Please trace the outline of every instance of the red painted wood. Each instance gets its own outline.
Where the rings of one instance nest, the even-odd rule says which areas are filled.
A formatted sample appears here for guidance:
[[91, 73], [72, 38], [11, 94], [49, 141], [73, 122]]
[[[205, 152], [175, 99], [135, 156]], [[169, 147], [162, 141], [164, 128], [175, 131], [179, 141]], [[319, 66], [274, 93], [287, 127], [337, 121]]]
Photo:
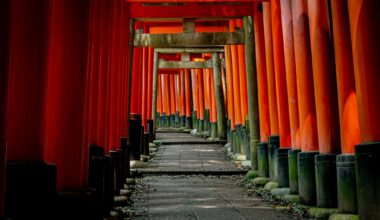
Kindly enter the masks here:
[[277, 105], [278, 115], [278, 120], [280, 140], [280, 148], [287, 148], [291, 147], [291, 136], [290, 131], [289, 112], [288, 99], [286, 79], [286, 75], [284, 53], [284, 49], [282, 29], [281, 16], [280, 0], [272, 0], [271, 5], [271, 17], [273, 46], [274, 60], [274, 65], [276, 88]]
[[358, 107], [360, 127], [361, 142], [380, 141], [380, 128], [377, 126], [380, 121], [380, 116], [379, 112], [380, 106], [378, 99], [378, 90], [380, 83], [380, 67], [379, 63], [380, 51], [380, 19], [379, 15], [380, 7], [379, 1], [369, 0], [348, 1], [349, 15], [350, 19], [351, 37], [354, 69], [358, 100]]
[[316, 106], [319, 149], [320, 153], [340, 153], [340, 137], [339, 120], [338, 103], [336, 85], [336, 78], [334, 64], [333, 44], [328, 10], [328, 1], [309, 0], [308, 5], [310, 28], [310, 32], [312, 59], [314, 82], [315, 100]]
[[139, 92], [140, 88], [142, 75], [141, 72], [142, 64], [141, 66], [142, 56], [142, 48], [135, 47], [134, 49], [133, 58], [133, 69], [132, 73], [131, 94], [131, 113], [134, 113], [141, 114], [141, 108], [139, 104], [140, 96]]
[[84, 79], [84, 71], [83, 67], [86, 63], [87, 47], [87, 14], [88, 2], [84, 0], [79, 1], [75, 0], [57, 0], [51, 3], [49, 44], [47, 76], [46, 81], [47, 85], [46, 89], [45, 106], [45, 137], [44, 141], [45, 149], [45, 153], [44, 157], [46, 161], [57, 165], [57, 186], [59, 190], [66, 189], [79, 189], [85, 185], [82, 178], [88, 170], [81, 170], [82, 164], [82, 160], [86, 160], [88, 152], [83, 142], [84, 126], [84, 99], [86, 83]]
[[334, 45], [336, 69], [337, 86], [339, 106], [341, 147], [342, 153], [354, 153], [354, 146], [360, 142], [360, 133], [359, 122], [357, 97], [355, 83], [352, 52], [350, 31], [348, 9], [348, 3], [344, 0], [338, 0], [334, 1], [331, 1], [333, 31], [334, 35]]
[[293, 28], [295, 56], [297, 80], [297, 89], [299, 105], [299, 116], [301, 140], [301, 147], [302, 151], [313, 151], [318, 150], [318, 143], [316, 119], [316, 115], [313, 84], [313, 75], [312, 70], [309, 31], [307, 4], [307, 0], [293, 0], [292, 3]]
[[4, 48], [0, 52], [0, 218], [5, 217], [4, 207], [5, 191], [5, 177], [6, 155], [6, 125], [7, 117], [6, 119], [7, 99], [8, 68], [9, 56], [9, 43], [10, 9], [10, 0], [0, 1], [0, 32], [5, 34], [0, 34], [0, 48]]
[[289, 117], [290, 122], [291, 142], [291, 147], [294, 149], [299, 149], [301, 145], [300, 142], [299, 112], [298, 106], [297, 83], [295, 63], [294, 45], [293, 30], [292, 10], [291, 5], [291, 0], [282, 0], [281, 3], [281, 9], [282, 27], [284, 50], [284, 55], [286, 72], [287, 92], [288, 97]]
[[[245, 52], [245, 46], [243, 45], [238, 45], [237, 47], [238, 53], [239, 73], [239, 85], [240, 91], [241, 105], [240, 110], [241, 108], [241, 120], [242, 124], [245, 124], [245, 121], [248, 120], [248, 101], [247, 90], [246, 73]], [[236, 19], [236, 27], [242, 28], [243, 30], [243, 23], [242, 19]]]
[[44, 96], [45, 88], [46, 60], [48, 30], [49, 0], [41, 0], [38, 5], [34, 2], [25, 0], [11, 0], [11, 7], [10, 55], [9, 64], [8, 104], [7, 125], [7, 152], [8, 160], [13, 160], [42, 161], [44, 152], [43, 145], [43, 137]]
[[267, 74], [266, 63], [264, 35], [263, 19], [262, 4], [258, 3], [259, 4], [255, 7], [254, 20], [253, 18], [254, 23], [255, 41], [257, 75], [258, 87], [258, 94], [260, 126], [260, 142], [267, 142], [270, 135], [270, 121], [269, 108], [268, 89]]
[[274, 63], [273, 42], [272, 38], [271, 7], [271, 3], [263, 3], [263, 14], [264, 34], [266, 59], [267, 73], [268, 91], [269, 105], [270, 119], [271, 135], [279, 135], [279, 127], [277, 101], [276, 85], [275, 72]]
[[148, 80], [148, 59], [149, 49], [148, 47], [144, 47], [142, 50], [142, 82], [141, 86], [142, 90], [141, 96], [142, 104], [142, 126], [144, 127], [144, 131], [147, 132], [148, 132], [147, 123], [147, 100], [148, 96], [147, 92]]
[[[192, 115], [191, 108], [191, 91], [193, 89], [194, 91], [194, 87], [191, 89], [191, 74], [190, 70], [184, 70], [184, 75], [185, 87], [185, 91], [186, 109], [186, 117], [191, 117]], [[193, 102], [195, 102], [195, 100], [193, 97]]]
[[[241, 106], [240, 85], [240, 76], [239, 72], [240, 66], [239, 68], [238, 50], [238, 46], [236, 45], [231, 45], [231, 53], [233, 80], [233, 91], [234, 99], [233, 97], [234, 103], [234, 111], [235, 125], [240, 125], [242, 124], [241, 111]], [[235, 32], [236, 22], [235, 18], [234, 20], [230, 20], [230, 32]]]
[[231, 122], [231, 130], [235, 130], [235, 122], [234, 103], [233, 84], [233, 72], [232, 57], [231, 59], [232, 54], [231, 50], [232, 50], [230, 45], [225, 45], [225, 59], [226, 71], [227, 91], [227, 111], [228, 117]]
[[147, 94], [148, 94], [147, 101], [147, 117], [148, 119], [152, 119], [152, 97], [153, 79], [153, 64], [154, 52], [154, 48], [152, 47], [149, 48], [148, 63], [148, 77]]
[[239, 17], [252, 15], [253, 2], [243, 2], [239, 4], [213, 4], [215, 5], [208, 4], [188, 3], [184, 5], [170, 5], [165, 7], [154, 5], [147, 6], [140, 3], [135, 3], [131, 2], [130, 5], [130, 10], [129, 10], [131, 18], [180, 18], [193, 17], [197, 18], [214, 17]]

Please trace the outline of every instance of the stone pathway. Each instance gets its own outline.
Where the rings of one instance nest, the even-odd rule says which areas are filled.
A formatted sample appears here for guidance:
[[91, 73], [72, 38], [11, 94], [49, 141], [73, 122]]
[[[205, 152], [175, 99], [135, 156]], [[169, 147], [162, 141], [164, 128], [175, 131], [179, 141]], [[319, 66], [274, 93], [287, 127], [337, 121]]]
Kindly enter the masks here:
[[[202, 219], [232, 220], [243, 219], [266, 220], [273, 220], [277, 219], [281, 220], [300, 219], [299, 217], [291, 216], [275, 210], [273, 206], [266, 203], [259, 197], [249, 195], [243, 187], [239, 185], [240, 181], [245, 177], [243, 175], [151, 175], [148, 172], [145, 176], [137, 181], [140, 190], [132, 196], [135, 208], [139, 214], [134, 219], [142, 220], [149, 219], [185, 220], [188, 219]], [[210, 171], [216, 171], [235, 172], [240, 171], [226, 157], [220, 145], [208, 144], [185, 144], [186, 140], [193, 138], [189, 135], [185, 134], [157, 134], [158, 139], [178, 138], [185, 143], [178, 145], [164, 145], [160, 146], [155, 158], [149, 162], [147, 169], [154, 171], [161, 170], [163, 173], [172, 171], [185, 172], [189, 170], [193, 172]]]

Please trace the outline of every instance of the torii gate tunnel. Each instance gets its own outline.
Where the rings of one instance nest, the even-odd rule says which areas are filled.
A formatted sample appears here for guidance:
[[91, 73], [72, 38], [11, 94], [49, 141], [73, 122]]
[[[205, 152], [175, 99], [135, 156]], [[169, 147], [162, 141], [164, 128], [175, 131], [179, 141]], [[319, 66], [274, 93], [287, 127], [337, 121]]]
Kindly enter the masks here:
[[380, 220], [380, 103], [378, 99], [378, 87], [380, 83], [380, 2], [375, 0], [166, 0], [1, 0], [0, 6], [0, 218], [23, 219], [27, 218], [68, 219], [73, 215], [96, 219], [108, 215], [114, 204], [114, 196], [119, 195], [131, 174], [129, 161], [149, 159], [149, 143], [153, 143], [156, 129], [170, 127], [190, 131], [213, 140], [227, 140], [234, 155], [249, 161], [252, 169], [259, 177], [278, 182], [279, 187], [288, 188], [291, 195], [298, 195], [300, 204], [322, 208], [337, 208], [339, 214], [356, 216], [364, 220]]

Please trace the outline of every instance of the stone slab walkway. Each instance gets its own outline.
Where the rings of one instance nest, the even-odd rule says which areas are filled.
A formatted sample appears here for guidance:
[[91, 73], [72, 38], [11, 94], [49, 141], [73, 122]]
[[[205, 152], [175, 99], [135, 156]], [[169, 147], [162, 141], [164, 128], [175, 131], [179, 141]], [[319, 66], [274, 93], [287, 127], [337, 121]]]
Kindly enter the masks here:
[[[155, 172], [160, 171], [161, 175], [150, 175], [148, 171], [143, 177], [137, 180], [139, 190], [133, 194], [132, 198], [134, 202], [134, 206], [139, 214], [134, 219], [142, 220], [149, 219], [166, 220], [207, 219], [228, 220], [246, 219], [263, 220], [273, 220], [277, 219], [281, 220], [300, 219], [300, 218], [275, 211], [273, 206], [266, 203], [259, 197], [249, 195], [245, 189], [239, 185], [244, 175], [201, 175], [203, 171], [221, 171], [232, 174], [235, 172], [241, 171], [232, 164], [225, 155], [223, 151], [223, 146], [214, 144], [187, 144], [187, 140], [201, 139], [198, 137], [194, 137], [189, 134], [178, 133], [174, 134], [166, 133], [157, 133], [157, 139], [163, 140], [168, 139], [172, 139], [180, 142], [183, 144], [171, 145], [161, 145], [154, 158], [148, 163], [148, 167], [144, 170]], [[173, 175], [173, 171], [185, 173], [184, 175]], [[194, 175], [185, 175], [187, 171], [191, 171]]]

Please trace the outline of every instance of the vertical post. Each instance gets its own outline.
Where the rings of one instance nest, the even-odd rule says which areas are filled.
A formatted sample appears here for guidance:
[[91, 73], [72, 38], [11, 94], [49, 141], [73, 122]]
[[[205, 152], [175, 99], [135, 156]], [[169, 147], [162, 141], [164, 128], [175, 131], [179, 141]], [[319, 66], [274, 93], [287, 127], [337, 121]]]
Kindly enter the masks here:
[[[153, 64], [153, 78], [152, 103], [152, 115], [153, 125], [154, 123], [153, 128], [156, 128], [156, 116], [157, 98], [157, 83], [158, 65], [158, 52], [156, 51], [154, 51]], [[153, 137], [155, 137], [155, 129], [153, 129]]]
[[226, 138], [226, 124], [224, 104], [223, 91], [222, 81], [221, 77], [220, 66], [220, 59], [218, 55], [218, 53], [213, 53], [212, 57], [213, 63], [214, 84], [215, 93], [216, 103], [218, 118], [218, 135], [220, 140], [225, 140]]
[[257, 170], [257, 145], [260, 141], [259, 111], [258, 108], [258, 90], [257, 85], [255, 49], [255, 45], [253, 32], [252, 17], [248, 16], [243, 18], [244, 19], [245, 41], [245, 50], [246, 66], [246, 70], [248, 101], [248, 113], [250, 134], [251, 166], [252, 170]]
[[130, 35], [128, 49], [128, 63], [129, 67], [128, 70], [128, 75], [129, 77], [127, 85], [128, 91], [128, 96], [129, 96], [127, 105], [127, 109], [128, 121], [126, 133], [128, 137], [128, 140], [130, 140], [130, 134], [129, 136], [130, 131], [129, 126], [129, 118], [131, 103], [132, 96], [131, 89], [132, 85], [131, 84], [133, 73], [133, 57], [134, 45], [133, 47], [134, 37], [135, 32], [134, 29], [135, 23], [133, 19], [130, 19], [129, 27], [130, 29], [129, 31]]

